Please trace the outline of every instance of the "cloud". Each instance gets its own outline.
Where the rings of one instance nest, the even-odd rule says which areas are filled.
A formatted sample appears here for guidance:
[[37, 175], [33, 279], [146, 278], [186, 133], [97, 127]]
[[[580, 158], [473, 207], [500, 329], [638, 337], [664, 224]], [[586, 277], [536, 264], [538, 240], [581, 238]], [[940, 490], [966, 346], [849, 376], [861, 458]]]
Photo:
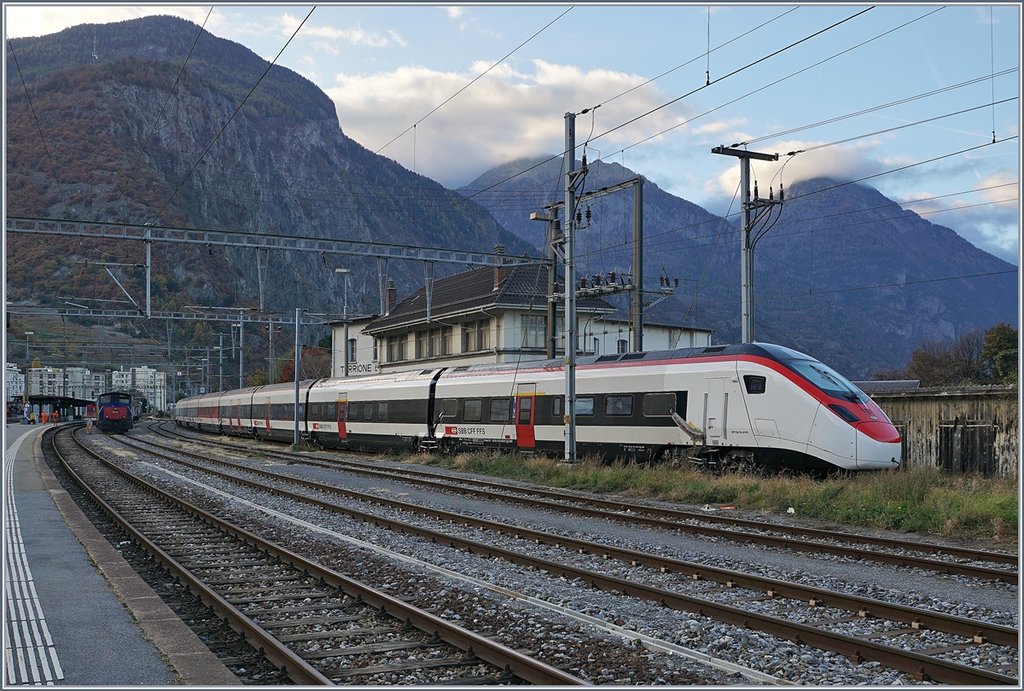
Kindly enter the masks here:
[[[8, 38], [34, 37], [56, 33], [73, 26], [84, 24], [103, 24], [123, 21], [156, 15], [176, 16], [202, 25], [209, 10], [206, 6], [123, 6], [29, 5], [23, 6], [5, 5], [5, 32]], [[206, 30], [216, 29], [224, 18], [224, 14], [214, 11], [206, 25]]]
[[[778, 161], [752, 160], [752, 174], [760, 181], [770, 181], [774, 186], [781, 182], [788, 186], [798, 181], [824, 177], [846, 180], [860, 179], [902, 165], [906, 165], [907, 161], [897, 162], [894, 158], [874, 157], [875, 142], [865, 142], [848, 146], [832, 146], [820, 149], [813, 148], [823, 142], [791, 140], [778, 142], [772, 145], [772, 151], [764, 151], [754, 147], [750, 150], [765, 153], [779, 153]], [[713, 197], [732, 196], [740, 181], [740, 167], [736, 159], [729, 157], [730, 162], [718, 177], [707, 182], [704, 187], [705, 194]], [[802, 151], [791, 156], [786, 154]]]
[[[374, 48], [387, 48], [397, 46], [402, 47], [406, 45], [405, 39], [398, 33], [390, 30], [385, 34], [374, 32], [369, 32], [361, 28], [340, 29], [325, 25], [320, 25], [307, 23], [302, 29], [302, 36], [335, 41], [343, 41], [354, 46]], [[299, 17], [286, 12], [280, 18], [280, 27], [279, 32], [282, 36], [290, 37], [300, 25], [301, 21]]]
[[[663, 109], [626, 126], [622, 124], [670, 100], [653, 85], [643, 86], [618, 99], [607, 101], [609, 94], [622, 93], [647, 80], [640, 76], [604, 69], [584, 70], [575, 66], [536, 60], [519, 69], [503, 63], [456, 96], [452, 97], [491, 65], [477, 62], [467, 72], [441, 72], [425, 67], [410, 66], [372, 75], [338, 74], [336, 86], [324, 89], [336, 104], [341, 124], [346, 134], [360, 143], [450, 187], [467, 183], [487, 169], [517, 158], [558, 153], [564, 148], [564, 114], [590, 108], [606, 100], [600, 108], [575, 119], [578, 145], [593, 137], [590, 147], [606, 155], [681, 122], [686, 111], [681, 105]], [[425, 116], [421, 123], [389, 145], [387, 143]], [[429, 113], [450, 98], [448, 102], [428, 117]]]

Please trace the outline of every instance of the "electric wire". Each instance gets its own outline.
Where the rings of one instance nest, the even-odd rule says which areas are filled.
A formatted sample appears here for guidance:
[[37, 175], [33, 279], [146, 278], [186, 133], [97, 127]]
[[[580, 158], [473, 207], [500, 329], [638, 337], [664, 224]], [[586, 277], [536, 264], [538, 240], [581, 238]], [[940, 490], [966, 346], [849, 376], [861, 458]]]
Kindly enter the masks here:
[[[646, 137], [623, 148], [617, 153], [621, 153], [654, 139], [715, 112], [727, 106], [732, 105], [742, 100], [819, 66], [912, 24], [922, 20], [938, 12], [944, 8], [939, 8], [872, 37], [821, 60], [784, 76], [735, 98]], [[676, 101], [694, 94], [710, 85], [706, 85], [680, 97]], [[614, 129], [604, 133], [599, 137], [614, 131]], [[711, 84], [715, 84], [722, 79], [718, 79]]]
[[[844, 19], [834, 23], [755, 60], [711, 82], [716, 84], [807, 41], [858, 17], [875, 8], [871, 6]], [[652, 114], [681, 100], [706, 87], [702, 87], [678, 97], [664, 104], [637, 116], [592, 138], [598, 139]], [[487, 191], [512, 180], [564, 155], [565, 152], [544, 159], [522, 171], [509, 176], [485, 188], [481, 192]], [[392, 231], [383, 237], [388, 237], [419, 223], [447, 210], [452, 206], [467, 202], [476, 195], [467, 195], [453, 204], [442, 208], [423, 217], [420, 221]]]
[[796, 155], [851, 142], [861, 139], [889, 133], [903, 129], [975, 111], [1018, 100], [1017, 96], [990, 103], [988, 103], [925, 119], [846, 138], [827, 143], [810, 146], [784, 154], [791, 157]]
[[1012, 67], [995, 74], [983, 76], [905, 98], [874, 106], [812, 123], [765, 135], [732, 144], [733, 148], [745, 147], [765, 140], [777, 138], [831, 124], [855, 117], [872, 113], [892, 107], [951, 91], [981, 82], [997, 76], [1002, 76], [1019, 71], [1017, 67]]
[[599, 139], [672, 105], [709, 87], [755, 66], [778, 55], [860, 16], [873, 9], [872, 6], [789, 44], [732, 71], [727, 74], [658, 106], [632, 118], [594, 137], [594, 139]]

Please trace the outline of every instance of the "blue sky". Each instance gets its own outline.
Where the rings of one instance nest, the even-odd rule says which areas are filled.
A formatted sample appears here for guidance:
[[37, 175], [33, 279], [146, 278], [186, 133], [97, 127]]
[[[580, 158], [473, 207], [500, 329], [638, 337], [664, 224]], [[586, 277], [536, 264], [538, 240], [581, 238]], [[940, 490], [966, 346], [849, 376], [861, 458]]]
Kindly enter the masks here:
[[[611, 4], [567, 5], [536, 3], [529, 5], [318, 5], [277, 62], [308, 77], [335, 100], [342, 130], [359, 143], [449, 187], [463, 186], [491, 167], [522, 157], [556, 154], [562, 149], [565, 113], [601, 107], [577, 118], [577, 141], [589, 140], [587, 156], [622, 163], [666, 190], [718, 213], [725, 213], [738, 183], [737, 159], [709, 153], [713, 146], [749, 142], [750, 150], [783, 154], [777, 164], [755, 164], [755, 175], [762, 185], [823, 175], [864, 181], [933, 222], [953, 228], [977, 246], [1018, 265], [1020, 249], [1020, 4], [986, 5], [783, 5]], [[190, 19], [272, 61], [314, 5], [215, 5], [205, 5], [97, 6], [5, 3], [6, 37], [39, 36], [81, 23], [102, 23], [151, 14], [172, 14]]]

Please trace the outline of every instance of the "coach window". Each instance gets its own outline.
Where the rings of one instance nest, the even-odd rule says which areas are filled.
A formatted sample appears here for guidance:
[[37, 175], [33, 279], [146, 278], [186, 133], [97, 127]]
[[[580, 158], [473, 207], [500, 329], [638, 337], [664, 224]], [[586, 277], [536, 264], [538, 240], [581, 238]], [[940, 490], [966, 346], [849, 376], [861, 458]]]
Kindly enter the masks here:
[[510, 399], [506, 398], [501, 398], [497, 399], [491, 399], [489, 407], [489, 422], [500, 423], [509, 422], [511, 418], [510, 415], [511, 410]]
[[481, 421], [482, 407], [482, 399], [466, 399], [464, 406], [465, 422], [477, 422]]
[[743, 377], [746, 390], [748, 394], [761, 394], [765, 393], [766, 387], [766, 377], [758, 375], [745, 375]]
[[676, 402], [676, 395], [673, 393], [649, 393], [644, 395], [643, 402], [643, 413], [645, 417], [668, 417], [675, 408]]
[[441, 410], [438, 419], [449, 419], [457, 417], [458, 405], [458, 399], [443, 399], [441, 402]]
[[632, 415], [633, 399], [632, 395], [608, 395], [605, 400], [605, 414], [609, 416], [627, 416]]
[[385, 401], [377, 402], [376, 419], [378, 421], [387, 421], [389, 418], [389, 402]]
[[575, 411], [576, 415], [593, 415], [595, 408], [595, 399], [591, 396], [587, 396], [585, 397], [577, 397], [575, 401]]
[[563, 417], [563, 397], [557, 396], [552, 398], [552, 415], [555, 419]]

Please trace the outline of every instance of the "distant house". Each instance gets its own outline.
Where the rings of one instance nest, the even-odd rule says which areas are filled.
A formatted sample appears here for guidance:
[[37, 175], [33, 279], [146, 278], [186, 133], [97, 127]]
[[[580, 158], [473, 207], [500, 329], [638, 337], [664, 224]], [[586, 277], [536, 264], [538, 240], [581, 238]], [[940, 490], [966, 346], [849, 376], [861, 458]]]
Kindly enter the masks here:
[[[392, 282], [388, 289], [386, 315], [349, 321], [349, 375], [396, 371], [427, 365], [431, 367], [538, 360], [547, 358], [547, 272], [543, 265], [504, 265], [475, 268], [432, 282], [428, 315], [427, 290], [423, 288], [398, 301]], [[629, 320], [614, 316], [615, 307], [600, 297], [580, 297], [577, 302], [577, 354], [588, 355], [626, 352], [632, 342]], [[644, 343], [647, 350], [710, 344], [711, 330], [644, 323]], [[334, 376], [344, 375], [344, 322], [333, 322], [332, 329]], [[564, 356], [564, 313], [559, 302], [554, 331], [556, 357]]]

